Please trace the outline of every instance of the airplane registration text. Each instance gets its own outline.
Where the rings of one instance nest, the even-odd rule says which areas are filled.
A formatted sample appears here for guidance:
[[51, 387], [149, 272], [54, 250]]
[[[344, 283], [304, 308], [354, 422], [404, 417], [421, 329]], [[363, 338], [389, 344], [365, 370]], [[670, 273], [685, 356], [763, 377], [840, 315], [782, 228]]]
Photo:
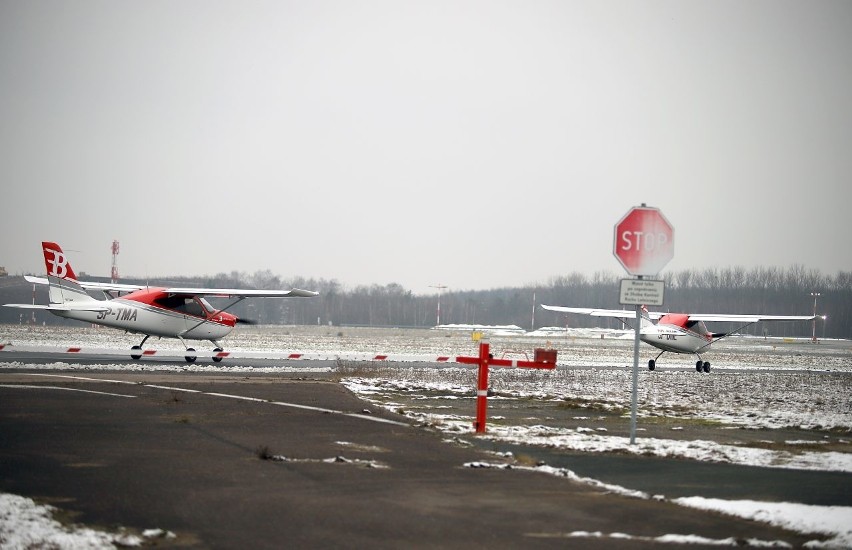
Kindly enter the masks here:
[[102, 320], [108, 317], [112, 316], [118, 321], [137, 321], [137, 317], [138, 311], [134, 308], [120, 308], [112, 309], [98, 313], [97, 319]]

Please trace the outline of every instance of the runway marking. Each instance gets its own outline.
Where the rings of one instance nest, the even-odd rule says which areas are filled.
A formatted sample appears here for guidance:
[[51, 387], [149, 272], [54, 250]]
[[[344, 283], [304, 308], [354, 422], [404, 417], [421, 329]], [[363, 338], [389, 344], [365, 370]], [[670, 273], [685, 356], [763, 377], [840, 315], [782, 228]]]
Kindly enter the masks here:
[[382, 418], [368, 416], [362, 413], [350, 413], [337, 410], [299, 404], [276, 401], [271, 401], [264, 399], [226, 394], [201, 392], [207, 395], [220, 397], [267, 403], [268, 404], [293, 408], [330, 414], [337, 414], [354, 418], [376, 422], [406, 427], [410, 427], [409, 424]]
[[66, 375], [42, 373], [15, 373], [19, 375], [32, 376], [51, 377], [64, 378], [88, 381], [106, 382], [118, 384], [139, 385], [139, 384], [135, 382], [87, 377], [79, 376]]
[[49, 389], [67, 391], [72, 391], [76, 392], [98, 394], [100, 395], [133, 398], [138, 396], [96, 391], [54, 386], [40, 386], [16, 384], [0, 384], [0, 387], [5, 388], [39, 389]]
[[144, 387], [174, 391], [179, 391], [189, 393], [206, 393], [199, 390], [195, 390], [184, 388], [171, 387], [167, 386], [163, 386], [151, 384], [143, 384]]
[[[192, 389], [151, 384], [141, 384], [136, 382], [69, 375], [38, 373], [16, 373], [19, 375], [51, 377], [121, 384], [128, 384], [155, 389], [193, 393], [204, 395], [255, 402], [329, 414], [335, 414], [368, 421], [406, 427], [410, 427], [410, 424], [383, 418], [370, 416], [366, 414], [346, 412], [338, 410], [312, 406], [237, 395], [212, 392], [206, 392]], [[87, 391], [93, 393], [103, 393], [90, 390], [75, 390], [79, 391]], [[121, 395], [119, 394], [106, 394], [110, 395]]]

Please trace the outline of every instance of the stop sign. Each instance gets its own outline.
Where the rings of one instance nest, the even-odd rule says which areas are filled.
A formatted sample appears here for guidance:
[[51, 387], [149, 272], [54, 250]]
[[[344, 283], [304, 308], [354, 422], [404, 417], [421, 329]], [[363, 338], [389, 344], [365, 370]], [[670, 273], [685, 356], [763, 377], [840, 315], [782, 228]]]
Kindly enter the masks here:
[[614, 254], [629, 274], [636, 276], [656, 276], [673, 257], [673, 229], [671, 225], [658, 209], [644, 206], [634, 207], [615, 225], [614, 238]]

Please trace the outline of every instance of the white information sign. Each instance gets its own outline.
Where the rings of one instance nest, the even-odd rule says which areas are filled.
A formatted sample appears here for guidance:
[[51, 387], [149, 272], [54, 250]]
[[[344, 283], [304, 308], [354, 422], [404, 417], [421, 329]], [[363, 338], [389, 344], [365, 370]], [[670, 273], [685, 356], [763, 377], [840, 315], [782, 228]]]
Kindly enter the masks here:
[[664, 281], [659, 280], [639, 279], [622, 279], [620, 287], [620, 303], [623, 305], [643, 305], [662, 306], [664, 298]]

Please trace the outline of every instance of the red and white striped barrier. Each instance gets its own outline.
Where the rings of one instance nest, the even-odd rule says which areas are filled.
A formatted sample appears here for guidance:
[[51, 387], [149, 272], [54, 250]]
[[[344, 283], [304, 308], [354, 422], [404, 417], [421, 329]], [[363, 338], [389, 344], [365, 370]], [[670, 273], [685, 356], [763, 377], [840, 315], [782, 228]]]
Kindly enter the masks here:
[[74, 346], [46, 346], [7, 344], [0, 344], [0, 352], [48, 353], [53, 354], [84, 355], [95, 355], [125, 358], [139, 355], [143, 357], [182, 358], [190, 357], [221, 360], [226, 358], [231, 359], [263, 359], [301, 361], [319, 360], [328, 361], [344, 360], [349, 361], [463, 363], [463, 358], [443, 355], [381, 354], [370, 353], [316, 352], [264, 351], [224, 351], [202, 350], [190, 351], [178, 349], [123, 349]]

